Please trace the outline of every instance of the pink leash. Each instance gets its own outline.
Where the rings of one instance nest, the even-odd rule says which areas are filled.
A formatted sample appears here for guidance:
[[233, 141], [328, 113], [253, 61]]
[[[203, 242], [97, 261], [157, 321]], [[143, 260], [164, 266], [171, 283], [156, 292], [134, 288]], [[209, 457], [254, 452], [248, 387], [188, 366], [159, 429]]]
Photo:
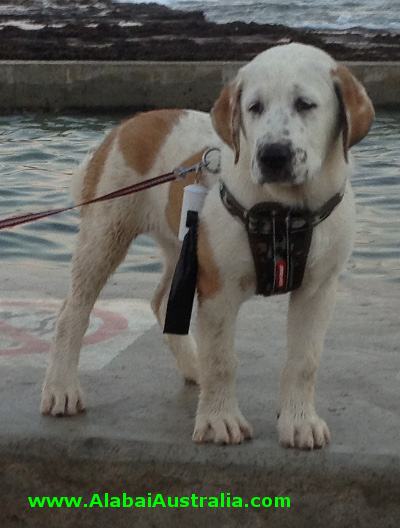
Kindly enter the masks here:
[[203, 161], [186, 169], [179, 167], [170, 172], [129, 186], [107, 194], [84, 202], [74, 206], [51, 210], [11, 217], [0, 220], [0, 230], [9, 228], [26, 223], [31, 222], [84, 206], [124, 196], [148, 189], [155, 186], [172, 181], [181, 181], [190, 172], [197, 171], [207, 164]]

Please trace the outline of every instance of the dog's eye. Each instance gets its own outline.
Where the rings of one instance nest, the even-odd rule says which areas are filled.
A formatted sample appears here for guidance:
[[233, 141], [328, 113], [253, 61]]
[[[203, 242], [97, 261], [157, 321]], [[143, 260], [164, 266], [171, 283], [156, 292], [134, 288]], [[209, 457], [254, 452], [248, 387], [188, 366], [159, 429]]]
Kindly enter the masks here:
[[255, 101], [249, 105], [248, 110], [248, 111], [254, 115], [260, 115], [263, 113], [264, 109], [264, 107], [261, 101]]
[[299, 97], [295, 102], [294, 106], [295, 106], [296, 111], [300, 113], [305, 112], [307, 112], [317, 107], [317, 104], [310, 100], [305, 98]]

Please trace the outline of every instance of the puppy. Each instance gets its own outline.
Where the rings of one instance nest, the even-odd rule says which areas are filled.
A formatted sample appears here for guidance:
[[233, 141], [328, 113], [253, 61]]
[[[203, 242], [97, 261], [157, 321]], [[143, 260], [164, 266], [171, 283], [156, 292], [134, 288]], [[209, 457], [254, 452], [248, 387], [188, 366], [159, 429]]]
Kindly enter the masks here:
[[[163, 110], [140, 114], [121, 124], [106, 138], [94, 155], [83, 163], [75, 179], [74, 198], [79, 203], [165, 172], [179, 165], [188, 166], [199, 160], [206, 148], [217, 145], [221, 147], [220, 182], [204, 168], [201, 181], [210, 188], [198, 225], [198, 296], [197, 345], [191, 335], [165, 335], [182, 377], [200, 383], [200, 392], [193, 437], [194, 441], [236, 444], [252, 436], [252, 429], [240, 411], [235, 394], [235, 375], [237, 364], [234, 349], [235, 321], [241, 304], [257, 292], [266, 295], [288, 291], [290, 257], [282, 261], [276, 258], [279, 245], [274, 238], [266, 250], [264, 267], [253, 250], [248, 219], [262, 220], [261, 230], [254, 229], [255, 236], [272, 236], [270, 232], [293, 224], [291, 215], [300, 212], [300, 222], [321, 216], [307, 232], [300, 269], [290, 297], [287, 326], [288, 359], [281, 375], [277, 424], [280, 442], [285, 446], [310, 449], [328, 444], [331, 437], [325, 421], [318, 416], [314, 404], [314, 385], [327, 327], [334, 307], [338, 277], [352, 249], [354, 230], [354, 201], [349, 179], [351, 170], [349, 149], [367, 134], [374, 116], [373, 106], [364, 89], [346, 67], [339, 65], [326, 53], [313, 47], [299, 44], [276, 46], [261, 54], [240, 70], [235, 80], [225, 87], [209, 115], [189, 110]], [[186, 181], [167, 184], [137, 194], [82, 208], [80, 232], [73, 260], [70, 292], [59, 313], [49, 366], [44, 383], [41, 409], [43, 414], [72, 415], [84, 409], [84, 397], [78, 381], [79, 355], [92, 308], [103, 286], [125, 256], [131, 241], [142, 232], [151, 235], [161, 248], [164, 258], [164, 272], [151, 304], [159, 323], [163, 327], [171, 281], [180, 251], [180, 244], [177, 238], [183, 189], [194, 177], [188, 177]], [[251, 215], [261, 205], [273, 219]]]

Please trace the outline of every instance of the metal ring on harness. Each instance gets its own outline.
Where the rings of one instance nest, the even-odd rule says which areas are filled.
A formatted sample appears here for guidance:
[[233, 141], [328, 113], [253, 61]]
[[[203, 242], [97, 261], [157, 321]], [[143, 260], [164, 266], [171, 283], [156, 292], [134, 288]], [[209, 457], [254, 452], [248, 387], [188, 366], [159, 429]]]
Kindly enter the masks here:
[[[221, 164], [220, 155], [221, 151], [220, 148], [216, 147], [212, 147], [207, 150], [204, 153], [202, 157], [202, 162], [203, 164], [211, 174], [216, 174], [220, 173], [221, 169]], [[218, 152], [218, 157], [215, 161], [211, 158], [210, 160], [210, 154], [214, 152]], [[216, 160], [215, 168], [213, 166]]]
[[175, 181], [181, 181], [185, 179], [187, 173], [195, 171], [198, 172], [201, 168], [206, 167], [209, 172], [213, 174], [216, 174], [220, 172], [220, 156], [218, 156], [215, 167], [210, 166], [214, 163], [214, 160], [208, 158], [213, 151], [220, 153], [220, 149], [217, 147], [213, 147], [206, 150], [203, 154], [201, 162], [194, 166], [189, 168], [185, 168], [181, 166], [175, 167], [172, 171], [175, 177]]

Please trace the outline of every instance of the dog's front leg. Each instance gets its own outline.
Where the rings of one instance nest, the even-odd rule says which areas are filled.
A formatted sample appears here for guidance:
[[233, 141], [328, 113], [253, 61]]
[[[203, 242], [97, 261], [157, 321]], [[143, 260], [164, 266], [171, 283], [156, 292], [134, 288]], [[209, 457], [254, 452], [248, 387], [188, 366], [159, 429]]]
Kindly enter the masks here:
[[193, 440], [200, 443], [210, 441], [218, 443], [237, 444], [252, 436], [252, 430], [239, 409], [236, 398], [235, 379], [237, 364], [237, 360], [234, 350], [234, 335], [235, 323], [240, 303], [239, 301], [235, 303], [231, 292], [225, 287], [225, 291], [220, 292], [215, 298], [200, 302], [198, 313], [198, 321], [197, 325], [200, 369], [200, 393]]
[[327, 425], [318, 415], [314, 406], [314, 385], [317, 371], [322, 353], [325, 335], [335, 302], [337, 283], [337, 278], [335, 277], [317, 288], [305, 287], [292, 293], [289, 306], [288, 319], [288, 358], [280, 378], [280, 396], [277, 428], [280, 441], [283, 446], [310, 449], [322, 446], [330, 442], [330, 434]]

